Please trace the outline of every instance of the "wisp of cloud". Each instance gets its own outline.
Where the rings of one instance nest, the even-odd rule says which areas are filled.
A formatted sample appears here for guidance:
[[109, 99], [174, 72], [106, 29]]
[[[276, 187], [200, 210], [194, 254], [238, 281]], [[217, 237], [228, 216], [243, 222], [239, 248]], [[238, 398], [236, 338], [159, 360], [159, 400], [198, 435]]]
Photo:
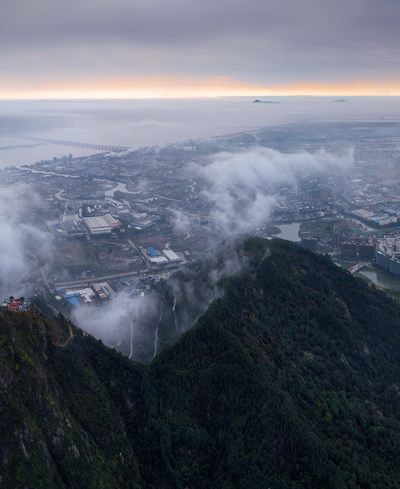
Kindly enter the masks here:
[[26, 185], [15, 185], [0, 189], [0, 225], [1, 229], [0, 238], [0, 293], [4, 296], [31, 293], [32, 284], [28, 283], [28, 279], [34, 271], [38, 273], [38, 266], [46, 266], [51, 260], [53, 253], [51, 242], [47, 234], [31, 224], [22, 221], [37, 200], [34, 191]]
[[224, 152], [217, 155], [209, 165], [203, 167], [199, 170], [211, 187], [202, 193], [212, 205], [211, 215], [217, 228], [225, 235], [233, 235], [247, 232], [266, 223], [275, 204], [278, 194], [278, 186], [282, 185], [295, 187], [301, 179], [333, 168], [345, 170], [353, 164], [353, 154], [352, 150], [342, 155], [331, 154], [322, 149], [314, 153], [305, 152], [289, 153], [282, 153], [272, 149], [260, 147], [247, 152], [235, 153]]

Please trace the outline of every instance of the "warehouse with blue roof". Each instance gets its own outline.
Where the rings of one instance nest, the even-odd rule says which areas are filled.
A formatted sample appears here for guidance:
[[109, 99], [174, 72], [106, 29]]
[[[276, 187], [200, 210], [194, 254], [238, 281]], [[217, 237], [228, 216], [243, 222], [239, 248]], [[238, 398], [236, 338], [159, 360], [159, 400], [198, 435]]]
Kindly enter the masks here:
[[148, 247], [147, 250], [150, 256], [151, 255], [153, 257], [160, 256], [160, 253], [155, 250], [154, 248], [150, 247]]

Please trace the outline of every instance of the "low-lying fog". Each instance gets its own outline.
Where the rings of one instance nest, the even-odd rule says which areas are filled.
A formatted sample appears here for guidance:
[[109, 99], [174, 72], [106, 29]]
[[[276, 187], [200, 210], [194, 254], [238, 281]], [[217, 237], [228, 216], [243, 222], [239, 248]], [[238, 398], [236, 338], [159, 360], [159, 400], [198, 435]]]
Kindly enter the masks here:
[[30, 164], [43, 159], [50, 159], [72, 153], [74, 157], [100, 152], [95, 149], [87, 149], [46, 143], [33, 139], [38, 138], [118, 146], [135, 147], [157, 145], [190, 139], [205, 138], [263, 127], [299, 121], [360, 119], [373, 121], [377, 119], [400, 120], [400, 113], [391, 97], [257, 97], [262, 103], [253, 103], [254, 97], [237, 97], [231, 98], [171, 100], [137, 100], [23, 101], [0, 101], [0, 168], [11, 165]]

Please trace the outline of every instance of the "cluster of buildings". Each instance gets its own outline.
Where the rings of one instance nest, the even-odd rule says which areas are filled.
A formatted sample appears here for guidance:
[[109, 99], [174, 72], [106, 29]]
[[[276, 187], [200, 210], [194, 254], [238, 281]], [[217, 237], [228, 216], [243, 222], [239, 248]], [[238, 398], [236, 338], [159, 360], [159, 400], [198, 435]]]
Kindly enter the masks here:
[[358, 238], [353, 238], [350, 240], [343, 241], [340, 243], [341, 251], [341, 255], [346, 258], [352, 258], [364, 260], [372, 260], [375, 255], [375, 250], [376, 244], [371, 240], [366, 240], [362, 237]]
[[[86, 236], [94, 237], [98, 235], [109, 235], [118, 230], [123, 231], [130, 229], [140, 231], [146, 230], [154, 225], [164, 217], [169, 216], [169, 213], [161, 203], [158, 204], [153, 201], [134, 201], [130, 202], [122, 197], [122, 200], [117, 200], [112, 197], [103, 195], [103, 200], [96, 199], [80, 200], [74, 200], [62, 198], [66, 201], [62, 216], [58, 219], [47, 221], [47, 226], [54, 232], [58, 239], [72, 237], [82, 237]], [[107, 192], [113, 195], [113, 188]]]
[[116, 279], [110, 281], [97, 282], [89, 283], [84, 286], [78, 287], [59, 287], [55, 289], [56, 293], [55, 298], [60, 309], [66, 311], [71, 307], [75, 308], [86, 305], [102, 306], [105, 301], [111, 300], [117, 296], [120, 292], [125, 292], [129, 296], [138, 296], [143, 297], [151, 288], [150, 284], [146, 282], [146, 277], [126, 280], [122, 278]]
[[15, 312], [16, 311], [26, 311], [30, 310], [30, 306], [28, 302], [26, 301], [24, 297], [16, 298], [12, 296], [9, 297], [9, 298], [5, 300], [2, 304], [2, 308]]
[[117, 294], [115, 292], [107, 282], [100, 282], [98, 283], [93, 283], [90, 287], [78, 288], [72, 288], [62, 287], [56, 288], [57, 295], [54, 297], [58, 301], [63, 301], [75, 307], [77, 307], [86, 304], [99, 303], [104, 300], [111, 298]]
[[161, 252], [157, 250], [152, 247], [148, 247], [146, 250], [142, 248], [142, 253], [146, 260], [150, 265], [165, 265], [171, 263], [176, 263], [184, 260], [183, 256], [178, 256], [178, 254], [173, 251], [169, 249], [165, 249]]
[[[206, 187], [201, 168], [210, 162], [210, 157], [223, 151], [234, 152], [261, 146], [289, 154], [305, 151], [313, 154], [323, 148], [328, 152], [344, 154], [353, 147], [354, 164], [345, 171], [337, 166], [300, 178], [297, 186], [282, 183], [270, 188], [262, 187], [263, 192], [277, 195], [277, 204], [271, 215], [264, 217], [278, 223], [323, 221], [328, 224], [320, 231], [310, 226], [300, 242], [305, 248], [322, 253], [340, 254], [346, 258], [371, 260], [377, 251], [377, 263], [392, 272], [396, 267], [397, 256], [377, 246], [377, 238], [383, 235], [383, 229], [395, 228], [400, 216], [400, 153], [392, 122], [375, 123], [350, 121], [279, 126], [201, 141], [131, 151], [73, 158], [71, 154], [64, 158], [38, 162], [34, 165], [0, 171], [0, 185], [21, 182], [29, 183], [41, 197], [44, 210], [34, 212], [33, 205], [26, 218], [39, 228], [52, 230], [59, 248], [59, 262], [50, 273], [54, 283], [63, 284], [61, 277], [66, 269], [68, 277], [83, 278], [85, 286], [57, 291], [58, 300], [74, 306], [107, 300], [121, 284], [112, 280], [121, 276], [142, 276], [150, 270], [158, 276], [180, 267], [186, 260], [199, 258], [220, 235], [213, 217], [212, 205], [203, 191]], [[174, 216], [181, 212], [190, 217], [184, 231], [178, 233], [173, 227]], [[86, 287], [88, 276], [82, 270], [96, 270], [97, 277], [106, 277], [111, 291], [97, 278], [99, 283]], [[82, 243], [69, 238], [93, 238]], [[167, 242], [181, 252], [169, 250]], [[250, 190], [249, 199], [256, 198]]]
[[378, 240], [377, 244], [376, 261], [377, 265], [381, 267], [397, 276], [400, 276], [400, 235], [395, 237], [386, 237], [382, 239]]
[[341, 256], [345, 258], [364, 260], [371, 260], [375, 258], [376, 265], [393, 274], [400, 277], [400, 235], [394, 235], [373, 239], [365, 240], [361, 237], [358, 239], [353, 237], [351, 240], [341, 242]]
[[154, 224], [159, 220], [159, 216], [155, 215], [148, 215], [148, 213], [131, 213], [132, 218], [130, 222], [130, 227], [137, 230], [142, 230], [146, 229]]
[[376, 225], [383, 226], [389, 225], [397, 222], [398, 217], [400, 217], [398, 211], [390, 208], [384, 208], [381, 213], [376, 214], [375, 212], [372, 212], [365, 209], [356, 209], [352, 211], [353, 215], [362, 219], [366, 221], [367, 223]]
[[110, 214], [106, 214], [102, 216], [85, 217], [81, 218], [76, 215], [64, 215], [62, 219], [62, 224], [63, 226], [70, 236], [78, 237], [87, 235], [92, 236], [105, 235], [110, 234], [114, 231], [119, 229], [122, 224]]
[[297, 189], [289, 188], [280, 189], [280, 196], [277, 200], [276, 206], [273, 211], [272, 215], [274, 222], [289, 222], [303, 220], [308, 220], [321, 218], [327, 216], [336, 216], [337, 212], [334, 205], [336, 198], [336, 193], [332, 190], [327, 189], [316, 180], [302, 182], [301, 188]]

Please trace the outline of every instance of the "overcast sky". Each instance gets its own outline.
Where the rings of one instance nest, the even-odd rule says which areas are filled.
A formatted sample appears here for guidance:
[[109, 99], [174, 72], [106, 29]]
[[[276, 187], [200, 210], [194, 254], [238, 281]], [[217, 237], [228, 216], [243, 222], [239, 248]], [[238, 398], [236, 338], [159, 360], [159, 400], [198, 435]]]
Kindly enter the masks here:
[[0, 7], [0, 98], [40, 96], [204, 96], [242, 94], [322, 93], [333, 94], [369, 93], [400, 94], [400, 0], [98, 0], [2, 0]]

